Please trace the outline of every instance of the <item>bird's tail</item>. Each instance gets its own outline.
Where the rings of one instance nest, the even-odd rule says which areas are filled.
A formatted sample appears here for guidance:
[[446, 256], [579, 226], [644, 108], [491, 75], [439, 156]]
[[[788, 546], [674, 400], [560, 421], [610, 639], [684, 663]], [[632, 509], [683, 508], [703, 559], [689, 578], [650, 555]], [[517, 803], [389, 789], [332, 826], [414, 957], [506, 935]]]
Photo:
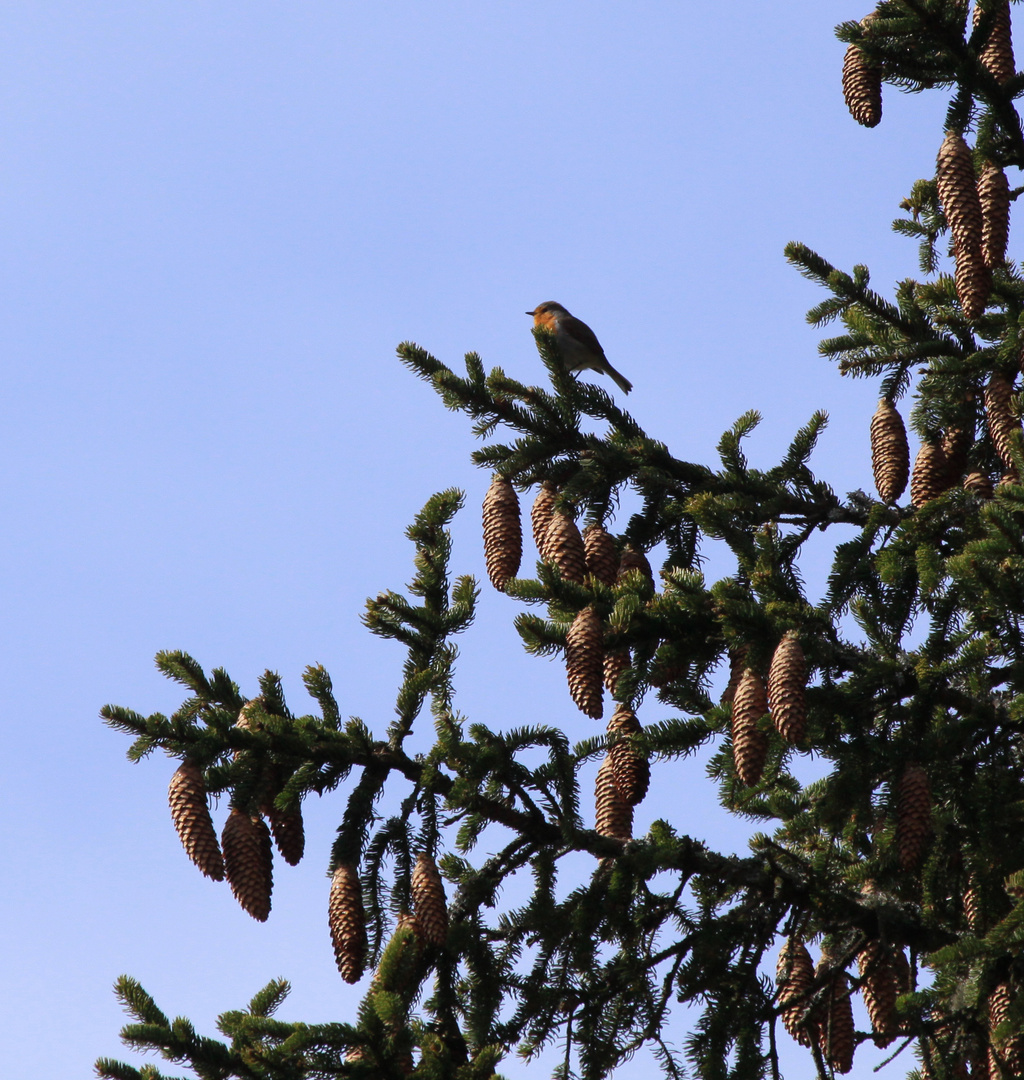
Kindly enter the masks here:
[[625, 394], [628, 394], [632, 388], [632, 383], [627, 379], [610, 364], [606, 362], [606, 371]]

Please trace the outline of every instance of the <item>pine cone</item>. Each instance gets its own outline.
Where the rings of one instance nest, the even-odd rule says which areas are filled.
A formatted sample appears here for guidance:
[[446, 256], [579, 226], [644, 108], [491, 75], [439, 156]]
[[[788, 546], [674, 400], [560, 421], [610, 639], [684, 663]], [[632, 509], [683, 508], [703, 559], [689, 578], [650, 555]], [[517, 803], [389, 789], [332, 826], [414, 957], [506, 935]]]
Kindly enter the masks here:
[[653, 591], [655, 587], [654, 577], [650, 563], [643, 552], [627, 544], [622, 553], [619, 563], [617, 578], [617, 582], [623, 582], [630, 574], [638, 572], [645, 580], [649, 588]]
[[806, 725], [805, 689], [807, 678], [807, 669], [803, 651], [796, 631], [790, 630], [785, 634], [775, 651], [771, 662], [767, 684], [767, 698], [774, 725], [781, 735], [791, 744], [798, 744], [804, 737]]
[[299, 804], [287, 810], [279, 810], [271, 799], [263, 804], [261, 810], [269, 822], [273, 837], [279, 852], [288, 864], [294, 866], [300, 862], [304, 853], [304, 826], [301, 808]]
[[899, 1032], [899, 1023], [896, 1011], [896, 1000], [899, 994], [896, 974], [889, 949], [876, 941], [866, 943], [858, 955], [858, 967], [861, 979], [861, 992], [872, 1026], [875, 1044], [880, 1047], [888, 1046]]
[[918, 865], [926, 842], [931, 832], [931, 797], [928, 775], [920, 765], [912, 764], [907, 767], [901, 779], [898, 790], [896, 841], [899, 864], [904, 871], [913, 871]]
[[983, 166], [978, 186], [983, 218], [982, 250], [984, 263], [990, 270], [1004, 265], [1009, 233], [1010, 195], [1009, 182], [1003, 170], [992, 162], [986, 161]]
[[583, 534], [587, 570], [599, 581], [608, 586], [615, 584], [619, 567], [619, 555], [613, 539], [600, 524], [593, 523], [587, 526]]
[[914, 988], [911, 969], [905, 953], [902, 948], [897, 948], [892, 951], [891, 958], [898, 995], [912, 992]]
[[568, 684], [573, 701], [584, 714], [595, 719], [600, 719], [603, 714], [602, 688], [604, 657], [602, 624], [599, 617], [591, 605], [578, 612], [568, 632], [566, 640], [566, 660]]
[[1015, 414], [1013, 402], [1013, 390], [1011, 382], [1001, 372], [994, 372], [990, 378], [984, 392], [986, 422], [990, 436], [997, 453], [1009, 471], [1015, 475], [1016, 471], [1011, 451], [1014, 433], [1020, 430], [1020, 423]]
[[805, 946], [794, 938], [789, 938], [780, 950], [777, 966], [777, 1000], [782, 1009], [781, 1017], [786, 1030], [797, 1042], [808, 1048], [816, 1037], [816, 1027], [813, 1014], [804, 1019], [809, 1004], [808, 998], [814, 983], [814, 967], [810, 956]]
[[534, 542], [539, 555], [542, 561], [549, 562], [545, 552], [545, 538], [550, 525], [558, 490], [548, 482], [544, 482], [533, 504], [531, 512], [531, 520]]
[[411, 888], [416, 920], [424, 941], [429, 945], [440, 947], [446, 943], [448, 931], [448, 919], [445, 895], [441, 877], [433, 859], [422, 851], [417, 857], [411, 880]]
[[363, 974], [367, 948], [364, 911], [361, 886], [355, 865], [350, 863], [340, 863], [333, 873], [329, 902], [329, 923], [337, 967], [344, 980], [351, 984], [357, 983]]
[[978, 471], [973, 471], [966, 476], [963, 482], [963, 487], [975, 493], [979, 498], [988, 499], [993, 496], [993, 485], [990, 477]]
[[871, 421], [870, 432], [873, 471], [876, 488], [883, 502], [895, 503], [906, 489], [909, 473], [909, 449], [905, 427], [899, 413], [887, 399], [881, 399]]
[[554, 511], [544, 540], [543, 559], [557, 567], [563, 579], [580, 584], [584, 583], [587, 571], [585, 547], [581, 534], [573, 518], [561, 511]]
[[631, 661], [630, 653], [628, 648], [619, 648], [606, 653], [604, 659], [603, 670], [604, 686], [611, 695], [615, 695], [619, 677], [629, 668]]
[[226, 874], [232, 893], [246, 912], [259, 921], [267, 921], [271, 908], [272, 876], [272, 845], [269, 830], [261, 818], [251, 816], [235, 806], [230, 812], [221, 836]]
[[195, 763], [185, 759], [173, 775], [168, 792], [172, 821], [187, 855], [203, 874], [218, 882], [224, 878], [224, 865], [216, 834], [208, 808], [206, 790], [202, 772]]
[[[994, 1035], [995, 1030], [1008, 1019], [1012, 1000], [1012, 992], [1007, 982], [1001, 982], [993, 991], [989, 999], [988, 1020], [990, 1034], [989, 1061], [989, 1076], [993, 1078], [1005, 1076], [1020, 1076], [1024, 1058], [1024, 1036], [1016, 1035], [999, 1038]], [[1004, 1068], [1000, 1070], [1000, 1062]]]
[[483, 502], [483, 531], [485, 558], [489, 577], [495, 588], [504, 592], [505, 584], [518, 573], [522, 555], [522, 535], [518, 497], [510, 481], [496, 472]]
[[607, 725], [607, 735], [619, 737], [609, 746], [608, 754], [615, 783], [623, 800], [632, 807], [640, 804], [647, 793], [650, 779], [650, 767], [645, 755], [638, 750], [632, 737], [642, 731], [641, 725], [632, 710], [620, 704]]
[[963, 898], [964, 911], [968, 928], [974, 935], [980, 935], [984, 930], [984, 923], [983, 906], [980, 886], [975, 876], [972, 874]]
[[986, 264], [981, 244], [965, 244], [955, 241], [954, 246], [955, 272], [954, 282], [956, 291], [965, 319], [972, 322], [978, 319], [983, 314], [991, 292], [992, 276], [990, 268]]
[[911, 501], [914, 507], [919, 507], [942, 494], [946, 488], [947, 466], [941, 447], [938, 443], [924, 442], [921, 446], [915, 461], [911, 479]]
[[855, 1032], [848, 978], [845, 972], [839, 971], [833, 978], [827, 994], [827, 1010], [819, 1029], [819, 1045], [825, 1059], [835, 1072], [845, 1074], [852, 1069], [855, 1045]]
[[766, 692], [762, 680], [749, 666], [744, 671], [736, 691], [732, 705], [732, 726], [733, 754], [736, 771], [742, 783], [748, 786], [755, 786], [761, 778], [768, 748], [767, 734], [759, 727], [759, 721], [768, 711]]
[[[880, 123], [882, 112], [882, 82], [880, 69], [870, 63], [856, 44], [850, 44], [845, 55], [842, 72], [842, 85], [844, 100], [854, 120], [869, 129]], [[872, 16], [868, 16], [860, 22], [866, 28]]]
[[967, 429], [953, 426], [947, 429], [943, 436], [941, 444], [947, 467], [946, 486], [950, 487], [960, 484], [967, 469], [969, 451], [973, 442], [973, 433]]
[[939, 199], [954, 239], [954, 245], [968, 251], [981, 250], [983, 231], [983, 221], [981, 205], [976, 182], [972, 152], [962, 137], [954, 131], [949, 131], [940, 149], [937, 160], [937, 182]]
[[730, 672], [728, 683], [720, 699], [722, 704], [731, 704], [734, 699], [735, 693], [746, 667], [746, 662], [750, 647], [744, 645], [728, 649]]
[[995, 15], [985, 44], [979, 55], [980, 61], [999, 83], [1004, 83], [1015, 75], [1015, 64], [1012, 46], [1010, 5], [1008, 0], [989, 0], [982, 4], [976, 3], [973, 15], [973, 24], [976, 28], [984, 14], [995, 10]]
[[632, 808], [622, 796], [615, 781], [610, 756], [606, 755], [598, 771], [595, 788], [596, 831], [602, 835], [627, 840], [632, 839]]

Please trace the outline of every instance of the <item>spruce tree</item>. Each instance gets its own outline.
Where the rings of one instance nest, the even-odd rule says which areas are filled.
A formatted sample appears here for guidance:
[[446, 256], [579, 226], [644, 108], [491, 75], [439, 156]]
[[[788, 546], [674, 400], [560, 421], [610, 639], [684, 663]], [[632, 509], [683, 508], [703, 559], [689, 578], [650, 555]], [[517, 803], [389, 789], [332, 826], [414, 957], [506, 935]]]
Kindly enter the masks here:
[[[478, 584], [452, 575], [449, 524], [465, 499], [451, 489], [431, 496], [409, 530], [416, 570], [405, 592], [385, 591], [366, 603], [365, 626], [407, 650], [394, 720], [386, 729], [344, 716], [327, 671], [314, 665], [303, 676], [316, 710], [294, 712], [271, 671], [249, 699], [223, 669], [207, 673], [186, 653], [161, 653], [157, 665], [188, 692], [172, 717], [107, 706], [107, 723], [134, 736], [133, 760], [160, 749], [182, 763], [171, 782], [172, 815], [190, 857], [258, 919], [268, 916], [276, 849], [287, 863], [302, 856], [301, 806], [306, 797], [337, 792], [340, 824], [332, 850], [307, 852], [325, 866], [324, 910], [341, 977], [365, 988], [359, 1014], [317, 1026], [273, 1019], [288, 985], [275, 981], [220, 1020], [221, 1041], [167, 1017], [134, 979], [122, 977], [116, 991], [133, 1017], [122, 1038], [209, 1078], [494, 1077], [504, 1057], [562, 1041], [560, 1076], [605, 1077], [642, 1046], [652, 1049], [666, 1075], [745, 1080], [778, 1075], [778, 1040], [796, 1038], [819, 1077], [848, 1072], [866, 1040], [902, 1055], [890, 1068], [936, 1079], [1020, 1076], [1024, 1063], [1024, 457], [1017, 386], [1024, 354], [1024, 276], [1006, 256], [1011, 168], [1024, 168], [1024, 136], [1014, 102], [1024, 85], [1013, 64], [1008, 0], [883, 0], [869, 16], [837, 28], [848, 49], [839, 80], [854, 119], [883, 137], [882, 88], [949, 94], [933, 177], [913, 182], [893, 229], [919, 243], [920, 275], [899, 281], [890, 300], [872, 289], [866, 266], [844, 271], [799, 242], [788, 246], [787, 259], [829, 294], [808, 315], [814, 325], [843, 324], [819, 349], [846, 375], [876, 380], [881, 404], [857, 452], [878, 489], [840, 497], [807, 463], [827, 418], [814, 414], [773, 469], [751, 468], [742, 449], [759, 416], [745, 413], [721, 438], [716, 466], [679, 460], [594, 382], [567, 374], [553, 336], [534, 331], [551, 389], [522, 384], [469, 353], [463, 375], [409, 342], [398, 356], [486, 441], [473, 458], [485, 472], [485, 544], [492, 583], [522, 605], [515, 624], [528, 653], [564, 658], [570, 697], [596, 726], [579, 742], [555, 726], [464, 719], [455, 706], [453, 638], [472, 624]], [[744, 858], [712, 851], [683, 814], [632, 837], [633, 811], [653, 774], [708, 743], [723, 810], [761, 824]], [[799, 568], [808, 539], [839, 531], [825, 597], [807, 597]], [[524, 577], [518, 492], [535, 503], [536, 572]], [[732, 573], [707, 582], [699, 553], [715, 543], [732, 554]], [[160, 1070], [101, 1059], [100, 1077], [157, 1080]], [[826, 764], [821, 780], [801, 784], [793, 767], [810, 753]], [[590, 873], [560, 888], [563, 860], [587, 856]], [[215, 795], [229, 805], [219, 847], [206, 804]], [[407, 737], [433, 724], [430, 752], [412, 755]], [[854, 1030], [851, 996], [863, 998], [872, 1030]], [[671, 1012], [678, 1001], [694, 1007], [684, 1042]], [[614, 514], [624, 496], [639, 507], [624, 523]], [[580, 774], [600, 762], [596, 794]], [[911, 466], [907, 421], [919, 446]], [[501, 890], [512, 876], [529, 889]]]

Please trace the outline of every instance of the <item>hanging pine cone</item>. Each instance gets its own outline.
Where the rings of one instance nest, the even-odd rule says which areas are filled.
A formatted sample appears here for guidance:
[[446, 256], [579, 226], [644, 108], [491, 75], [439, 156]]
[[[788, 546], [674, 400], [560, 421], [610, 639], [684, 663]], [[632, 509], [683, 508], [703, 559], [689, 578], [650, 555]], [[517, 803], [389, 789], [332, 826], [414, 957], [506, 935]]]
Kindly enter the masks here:
[[519, 501], [512, 484], [507, 478], [495, 473], [483, 503], [483, 532], [485, 557], [488, 574], [495, 588], [504, 592], [505, 584], [518, 573], [522, 555], [522, 533], [520, 519]]
[[[855, 1045], [855, 1030], [847, 974], [840, 971], [832, 978], [827, 995], [827, 1007], [819, 1028], [819, 1046], [825, 1059], [835, 1072], [845, 1074], [852, 1069]], [[818, 970], [825, 962], [824, 957]]]
[[912, 992], [914, 988], [911, 968], [905, 953], [902, 948], [894, 948], [891, 957], [898, 995]]
[[955, 272], [954, 279], [955, 288], [965, 319], [972, 322], [978, 319], [983, 314], [991, 292], [992, 280], [992, 272], [985, 262], [983, 250], [980, 244], [964, 244], [958, 241], [954, 245]]
[[734, 699], [735, 693], [744, 672], [749, 651], [749, 646], [743, 645], [728, 649], [728, 653], [730, 664], [730, 673], [728, 683], [720, 699], [722, 704], [731, 704]]
[[259, 921], [267, 921], [271, 908], [272, 876], [272, 844], [268, 828], [261, 818], [251, 816], [235, 806], [230, 812], [221, 836], [226, 874], [232, 893], [246, 912]]
[[805, 1020], [809, 1002], [808, 997], [814, 984], [814, 967], [810, 956], [805, 946], [794, 938], [789, 938], [780, 950], [777, 966], [777, 1001], [781, 1008], [781, 1017], [786, 1030], [797, 1042], [806, 1047], [810, 1047], [817, 1036], [814, 1016], [809, 1014]]
[[954, 131], [949, 131], [940, 149], [937, 160], [937, 183], [939, 200], [952, 233], [955, 245], [967, 251], [981, 250], [983, 231], [983, 221], [981, 205], [977, 187], [972, 152], [962, 137]]
[[351, 984], [357, 983], [363, 974], [367, 948], [364, 911], [361, 886], [355, 865], [350, 863], [340, 863], [333, 873], [329, 902], [329, 925], [337, 967], [344, 980]]
[[268, 821], [278, 850], [287, 863], [293, 866], [298, 865], [304, 853], [304, 826], [301, 807], [298, 803], [286, 810], [278, 809], [272, 796], [261, 805], [261, 811]]
[[628, 576], [638, 572], [652, 591], [655, 587], [653, 572], [650, 563], [643, 552], [627, 543], [622, 553], [618, 567], [617, 582], [627, 581]]
[[924, 442], [921, 446], [916, 458], [911, 478], [911, 501], [914, 507], [919, 507], [939, 496], [946, 489], [947, 467], [941, 447], [938, 443]]
[[858, 966], [861, 981], [861, 993], [871, 1022], [875, 1044], [880, 1047], [888, 1046], [900, 1031], [896, 1007], [896, 1000], [899, 994], [896, 974], [889, 949], [876, 940], [865, 944], [857, 956]]
[[423, 851], [417, 857], [411, 880], [411, 889], [417, 924], [425, 944], [440, 947], [446, 943], [448, 931], [448, 919], [445, 895], [441, 877], [433, 859]]
[[619, 678], [630, 665], [631, 661], [630, 653], [628, 648], [619, 648], [606, 653], [604, 658], [603, 671], [604, 686], [611, 695], [615, 695]]
[[223, 859], [208, 807], [206, 790], [202, 772], [195, 763], [185, 759], [174, 774], [169, 785], [168, 795], [172, 820], [175, 829], [188, 856], [203, 874], [218, 882], [224, 878], [224, 868]]
[[[844, 100], [853, 118], [863, 126], [871, 128], [879, 124], [882, 113], [882, 82], [880, 69], [869, 62], [858, 45], [850, 44], [845, 55], [842, 72], [842, 85]], [[862, 27], [867, 28], [872, 16], [861, 20]]]
[[599, 581], [606, 585], [612, 585], [616, 582], [619, 566], [619, 555], [612, 537], [608, 533], [600, 524], [592, 523], [586, 527], [583, 533], [584, 546], [587, 570]]
[[549, 561], [545, 553], [545, 538], [550, 525], [558, 490], [549, 482], [544, 482], [534, 501], [531, 512], [531, 523], [535, 546], [542, 561]]
[[622, 796], [615, 781], [610, 757], [606, 755], [598, 771], [595, 787], [595, 830], [602, 835], [627, 840], [632, 838], [632, 808]]
[[767, 697], [764, 685], [759, 675], [749, 667], [744, 670], [732, 704], [732, 726], [733, 754], [736, 771], [742, 783], [748, 786], [755, 786], [761, 778], [768, 749], [767, 734], [759, 727], [759, 721], [768, 711]]
[[986, 422], [989, 433], [997, 453], [1009, 471], [1015, 475], [1016, 471], [1011, 451], [1014, 433], [1020, 430], [1021, 425], [1014, 412], [1012, 383], [1000, 372], [993, 372], [984, 391], [984, 398]]
[[984, 263], [990, 270], [1004, 265], [1009, 233], [1010, 195], [1009, 182], [1003, 170], [992, 162], [985, 161], [978, 182], [978, 187], [983, 216], [982, 250]]
[[993, 1078], [1008, 1076], [1020, 1077], [1024, 1059], [1024, 1036], [1016, 1035], [999, 1037], [995, 1035], [995, 1030], [1009, 1018], [1012, 995], [1009, 985], [1002, 981], [994, 990], [989, 998], [988, 1021], [990, 1036], [989, 1059], [989, 1076]]
[[968, 928], [973, 934], [980, 935], [984, 930], [984, 919], [980, 885], [976, 877], [972, 874], [967, 888], [964, 893], [963, 902], [965, 916]]
[[953, 426], [946, 430], [942, 438], [941, 445], [946, 462], [947, 472], [945, 483], [948, 488], [960, 484], [967, 469], [968, 453], [973, 442], [973, 436], [971, 432], [964, 428]]
[[632, 807], [640, 804], [647, 792], [650, 779], [650, 767], [645, 755], [638, 750], [632, 737], [642, 731], [641, 725], [632, 710], [624, 705], [619, 705], [608, 723], [607, 732], [610, 739], [617, 736], [608, 751], [614, 781], [623, 800]]
[[887, 399], [881, 399], [870, 423], [870, 435], [873, 472], [876, 488], [882, 501], [886, 503], [895, 503], [906, 488], [909, 475], [909, 449], [905, 426], [899, 413]]
[[568, 684], [573, 701], [584, 714], [595, 719], [600, 719], [603, 714], [602, 688], [604, 659], [603, 632], [600, 619], [591, 605], [578, 612], [568, 632], [566, 640], [566, 660]]
[[897, 802], [896, 844], [899, 863], [904, 871], [913, 871], [919, 863], [925, 844], [931, 834], [931, 799], [930, 786], [927, 774], [921, 766], [914, 764], [907, 767], [900, 781]]
[[990, 477], [978, 471], [973, 471], [966, 476], [963, 482], [964, 488], [973, 492], [980, 498], [985, 499], [991, 498], [993, 494], [993, 485]]
[[767, 700], [775, 727], [789, 744], [797, 744], [803, 739], [806, 726], [806, 711], [805, 690], [807, 678], [807, 669], [804, 654], [796, 631], [790, 630], [785, 634], [775, 651], [771, 662], [767, 684]]
[[976, 3], [973, 15], [973, 25], [977, 27], [983, 15], [994, 11], [994, 17], [984, 46], [979, 54], [980, 61], [999, 83], [1005, 83], [1015, 75], [1015, 63], [1012, 46], [1010, 5], [1008, 0], [988, 0], [982, 4]]
[[544, 541], [544, 561], [552, 564], [558, 568], [564, 580], [584, 584], [587, 570], [585, 547], [581, 534], [572, 517], [561, 511], [554, 511]]

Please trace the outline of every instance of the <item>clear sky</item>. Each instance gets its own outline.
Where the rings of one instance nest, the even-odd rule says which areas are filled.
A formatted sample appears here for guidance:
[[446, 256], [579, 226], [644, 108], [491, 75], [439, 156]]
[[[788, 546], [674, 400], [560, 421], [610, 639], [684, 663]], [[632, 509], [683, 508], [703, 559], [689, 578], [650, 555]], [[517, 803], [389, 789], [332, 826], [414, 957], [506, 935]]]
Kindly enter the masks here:
[[[389, 721], [401, 652], [360, 628], [363, 598], [404, 584], [412, 570], [404, 528], [433, 490], [464, 487], [469, 505], [456, 522], [454, 569], [484, 578], [478, 512], [488, 477], [470, 467], [470, 426], [393, 359], [396, 343], [411, 338], [451, 364], [471, 349], [521, 379], [543, 378], [524, 311], [553, 298], [587, 321], [635, 388], [628, 407], [679, 456], [713, 464], [718, 435], [748, 408], [766, 416], [748, 447], [753, 462], [768, 466], [816, 408], [833, 417], [813, 464], [840, 492], [871, 485], [866, 433], [877, 387], [844, 379], [819, 356], [803, 313], [822, 296], [783, 261], [783, 244], [799, 238], [844, 268], [867, 261], [881, 292], [916, 269], [916, 247], [887, 230], [913, 180], [933, 173], [944, 105], [941, 94], [906, 98], [887, 90], [882, 126], [870, 132], [852, 122], [842, 103], [836, 22], [866, 13], [836, 0], [714, 3], [502, 2], [167, 2], [8, 0], [0, 14], [0, 573], [3, 585], [0, 932], [7, 1076], [87, 1077], [98, 1054], [121, 1055], [113, 979], [134, 974], [168, 1013], [191, 1015], [203, 1033], [275, 975], [295, 984], [283, 1018], [349, 1018], [359, 995], [337, 977], [326, 929], [327, 855], [344, 799], [307, 802], [308, 856], [296, 870], [278, 863], [271, 921], [260, 926], [188, 863], [169, 824], [165, 789], [174, 765], [162, 755], [128, 765], [125, 739], [100, 724], [103, 703], [170, 712], [182, 697], [152, 666], [158, 648], [186, 648], [208, 668], [222, 664], [249, 694], [265, 667], [280, 671], [294, 711], [311, 709], [298, 677], [311, 661], [330, 669], [342, 709], [380, 730]], [[462, 641], [459, 707], [493, 726], [543, 720], [582, 737], [595, 729], [570, 703], [559, 663], [525, 657], [511, 624], [517, 605], [485, 587], [478, 624]], [[714, 845], [743, 851], [745, 826], [725, 819], [699, 761], [660, 766], [637, 825], [663, 815]], [[807, 1075], [807, 1062], [787, 1044], [790, 1077]], [[866, 1078], [878, 1057], [863, 1053], [852, 1076]], [[639, 715], [653, 721], [665, 711], [651, 699]], [[810, 564], [806, 576], [817, 589], [825, 564]], [[620, 1076], [650, 1075], [639, 1057]]]

